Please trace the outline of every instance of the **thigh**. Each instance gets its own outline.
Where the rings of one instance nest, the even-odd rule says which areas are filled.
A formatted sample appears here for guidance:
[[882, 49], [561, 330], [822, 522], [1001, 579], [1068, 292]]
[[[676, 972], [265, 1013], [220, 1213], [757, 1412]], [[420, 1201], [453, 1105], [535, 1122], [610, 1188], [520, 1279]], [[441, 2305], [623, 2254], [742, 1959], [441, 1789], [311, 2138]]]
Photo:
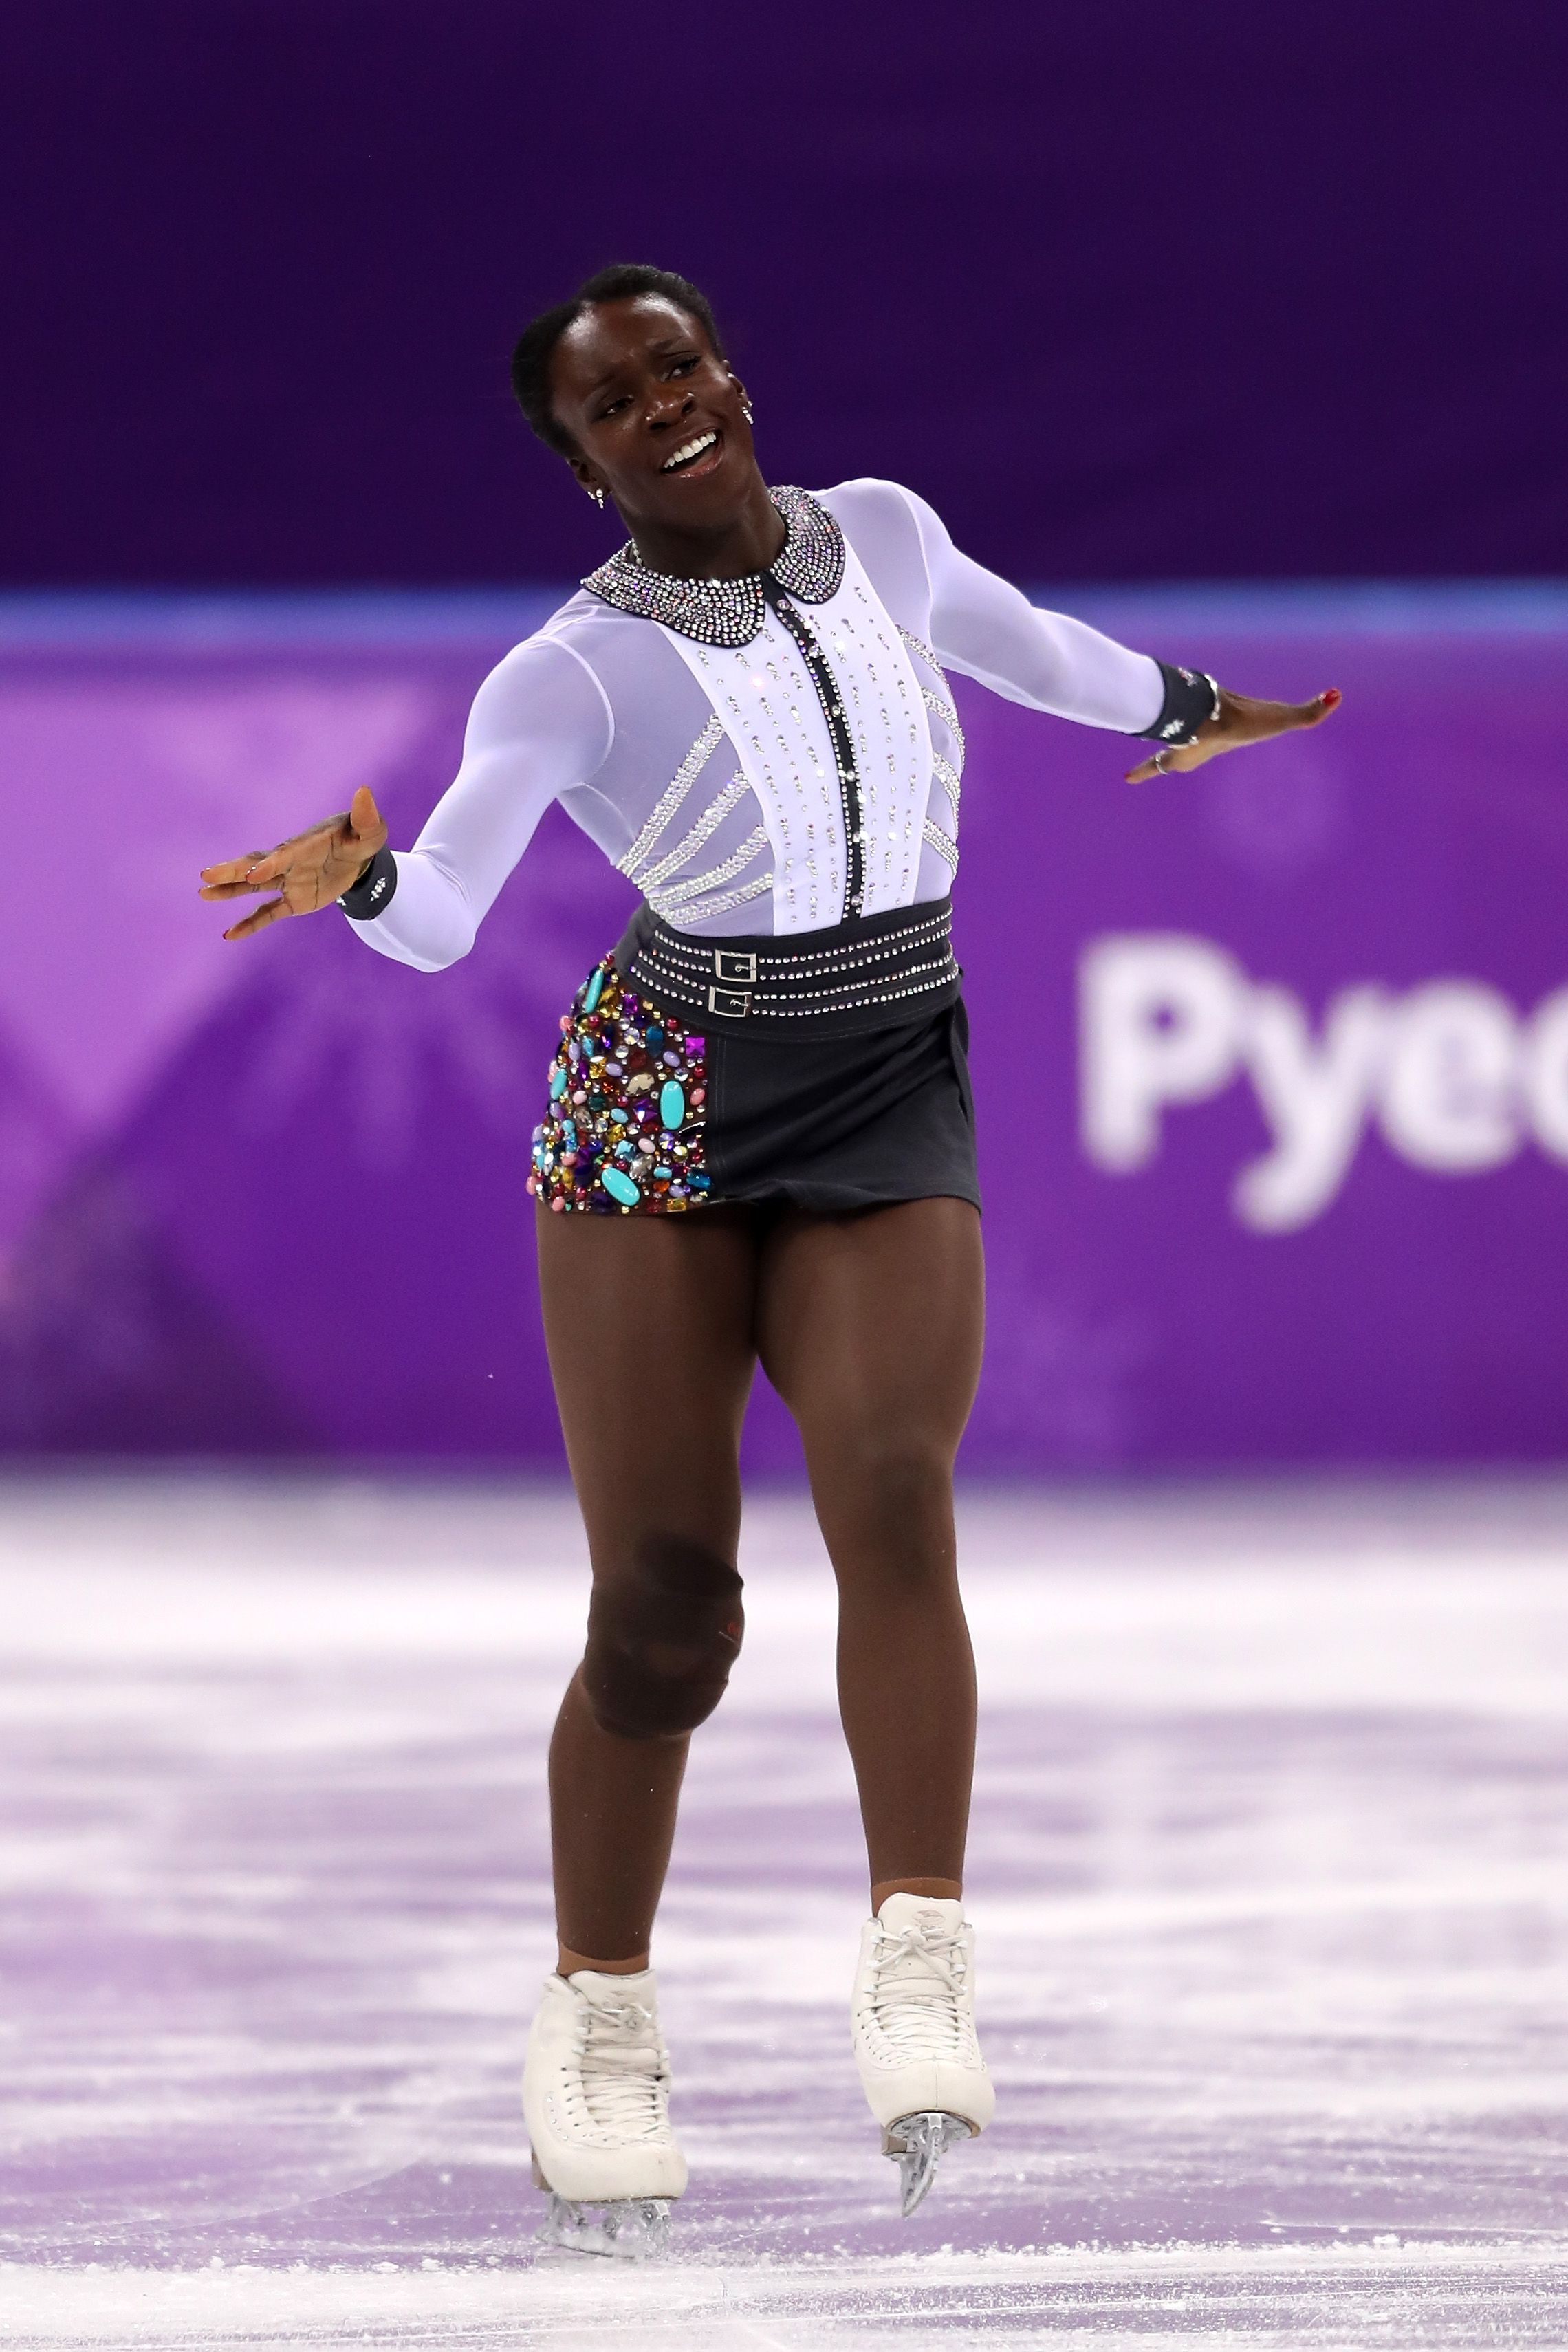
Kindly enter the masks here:
[[758, 1345], [764, 1369], [796, 1419], [813, 1467], [830, 1456], [912, 1456], [950, 1464], [971, 1410], [979, 1373], [984, 1333], [984, 1270], [979, 1213], [969, 1202], [942, 1197], [900, 1203], [844, 1217], [790, 1215], [772, 1231], [762, 1255], [757, 1310]]
[[740, 1522], [739, 1440], [755, 1362], [754, 1322], [759, 1229], [753, 1213], [714, 1206], [675, 1216], [536, 1213], [541, 1299], [551, 1368], [569, 1460], [596, 1571], [617, 1565], [628, 1546], [649, 1533], [691, 1539], [732, 1559]]

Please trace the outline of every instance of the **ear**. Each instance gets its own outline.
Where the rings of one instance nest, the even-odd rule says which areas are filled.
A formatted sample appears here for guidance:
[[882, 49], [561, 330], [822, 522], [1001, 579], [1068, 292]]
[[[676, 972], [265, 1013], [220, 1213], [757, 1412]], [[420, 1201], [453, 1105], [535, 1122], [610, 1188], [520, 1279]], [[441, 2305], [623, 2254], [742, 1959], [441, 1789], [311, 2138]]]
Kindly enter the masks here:
[[570, 457], [566, 461], [579, 485], [591, 495], [603, 487], [589, 461], [578, 457]]

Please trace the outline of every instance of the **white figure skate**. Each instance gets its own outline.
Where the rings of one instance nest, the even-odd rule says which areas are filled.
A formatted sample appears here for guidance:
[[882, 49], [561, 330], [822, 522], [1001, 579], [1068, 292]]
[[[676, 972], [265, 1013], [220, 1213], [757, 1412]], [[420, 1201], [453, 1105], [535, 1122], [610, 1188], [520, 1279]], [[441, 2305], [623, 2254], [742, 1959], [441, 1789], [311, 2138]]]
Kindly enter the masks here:
[[687, 2185], [687, 2165], [668, 2122], [669, 2065], [658, 2021], [656, 1979], [652, 1969], [625, 1975], [587, 1971], [547, 1978], [530, 2038], [523, 2079], [523, 2106], [531, 2145], [533, 2180], [551, 2194], [544, 2242], [585, 2253], [639, 2258], [663, 2251], [668, 2242], [670, 2205]]
[[852, 2012], [857, 2067], [873, 2114], [883, 2131], [882, 2151], [900, 2164], [901, 2212], [912, 2214], [931, 2188], [941, 2155], [955, 2141], [975, 2136], [993, 2119], [994, 2091], [978, 2049], [973, 2015], [973, 1930], [963, 1922], [961, 1903], [894, 1893], [863, 1930]]

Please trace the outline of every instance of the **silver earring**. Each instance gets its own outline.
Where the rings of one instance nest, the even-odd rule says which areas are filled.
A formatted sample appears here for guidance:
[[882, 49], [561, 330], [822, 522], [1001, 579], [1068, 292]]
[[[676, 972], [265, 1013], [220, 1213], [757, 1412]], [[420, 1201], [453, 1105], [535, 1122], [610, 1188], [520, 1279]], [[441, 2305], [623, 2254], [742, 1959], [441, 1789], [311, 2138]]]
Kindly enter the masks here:
[[605, 506], [605, 493], [602, 488], [585, 486], [587, 493], [602, 511]]
[[742, 411], [745, 420], [750, 425], [754, 420], [754, 415], [752, 407], [749, 401], [742, 401]]

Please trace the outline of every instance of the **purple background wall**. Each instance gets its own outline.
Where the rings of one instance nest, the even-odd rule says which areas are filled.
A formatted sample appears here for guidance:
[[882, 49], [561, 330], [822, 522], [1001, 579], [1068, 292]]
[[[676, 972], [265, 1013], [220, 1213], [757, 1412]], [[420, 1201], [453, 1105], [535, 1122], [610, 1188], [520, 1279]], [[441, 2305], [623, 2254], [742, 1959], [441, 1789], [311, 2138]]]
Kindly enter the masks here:
[[[1131, 638], [1265, 691], [1347, 690], [1332, 729], [1162, 793], [1123, 792], [1121, 746], [973, 698], [961, 908], [974, 1017], [994, 1294], [993, 1347], [969, 1460], [994, 1470], [1560, 1453], [1568, 1325], [1555, 1277], [1568, 1185], [1563, 689], [1568, 674], [1567, 457], [1568, 214], [1558, 189], [1568, 15], [1520, 0], [1473, 12], [1104, 0], [1091, 9], [798, 5], [697, 20], [456, 0], [15, 0], [0, 16], [0, 764], [7, 782], [0, 1000], [0, 1449], [226, 1450], [556, 1460], [521, 1186], [534, 1085], [565, 992], [620, 922], [622, 889], [563, 822], [552, 823], [466, 965], [432, 982], [366, 957], [334, 917], [231, 953], [191, 891], [198, 863], [275, 837], [369, 777], [407, 839], [450, 767], [474, 680], [565, 581], [605, 552], [613, 535], [511, 412], [504, 362], [521, 320], [608, 257], [658, 258], [708, 284], [757, 401], [763, 461], [782, 481], [888, 473], [927, 493], [973, 552], [1016, 578], [1100, 582], [1062, 599]], [[459, 596], [173, 603], [118, 592], [418, 586]], [[1539, 585], [1407, 594], [1343, 583], [1486, 577]], [[1043, 893], [1002, 847], [1003, 812], [1036, 833]], [[1328, 579], [1340, 590], [1194, 593], [1191, 583]], [[791, 1452], [766, 1398], [751, 1438], [759, 1460]]]
[[561, 469], [530, 446], [505, 393], [505, 353], [522, 318], [608, 257], [657, 258], [710, 284], [755, 395], [773, 478], [815, 483], [882, 472], [927, 493], [974, 552], [1015, 577], [1063, 579], [1535, 573], [1568, 571], [1562, 397], [1568, 357], [1568, 215], [1560, 187], [1568, 14], [1547, 0], [1447, 10], [1328, 0], [1280, 9], [1248, 0], [1095, 0], [1092, 6], [794, 4], [711, 16], [432, 0], [13, 0], [0, 16], [1, 577], [21, 583], [519, 581], [577, 576], [608, 544]]
[[[1124, 742], [963, 694], [970, 743], [958, 906], [973, 1021], [992, 1296], [991, 1349], [967, 1462], [995, 1471], [1558, 1455], [1568, 1393], [1568, 1292], [1558, 1277], [1568, 1200], [1568, 824], [1563, 702], [1568, 676], [1568, 593], [1111, 597], [1086, 606], [1106, 626], [1263, 690], [1345, 689], [1343, 714], [1320, 731], [1157, 790], [1126, 788]], [[559, 1461], [534, 1298], [525, 1152], [561, 1007], [623, 919], [626, 887], [562, 818], [550, 822], [462, 964], [429, 978], [371, 957], [334, 913], [229, 949], [194, 889], [200, 863], [268, 841], [365, 776], [406, 840], [454, 758], [474, 677], [531, 621], [527, 599], [212, 610], [14, 612], [0, 658], [0, 762], [13, 780], [0, 899], [8, 950], [0, 967], [0, 1446], [24, 1453], [133, 1449]], [[763, 1465], [795, 1458], [778, 1407], [761, 1399], [750, 1442]]]

